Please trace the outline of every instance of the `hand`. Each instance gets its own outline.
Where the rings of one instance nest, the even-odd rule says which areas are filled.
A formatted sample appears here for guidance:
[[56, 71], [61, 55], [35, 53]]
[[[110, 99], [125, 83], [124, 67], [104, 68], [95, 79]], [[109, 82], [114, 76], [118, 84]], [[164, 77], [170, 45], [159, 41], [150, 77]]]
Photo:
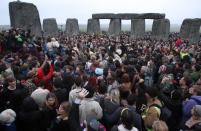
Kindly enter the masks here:
[[49, 60], [48, 59], [48, 56], [46, 54], [45, 56], [45, 61]]
[[50, 66], [52, 62], [52, 61], [53, 60], [48, 60], [50, 61], [47, 61]]
[[89, 93], [86, 89], [83, 88], [79, 93], [78, 95], [80, 99], [82, 99], [86, 97]]

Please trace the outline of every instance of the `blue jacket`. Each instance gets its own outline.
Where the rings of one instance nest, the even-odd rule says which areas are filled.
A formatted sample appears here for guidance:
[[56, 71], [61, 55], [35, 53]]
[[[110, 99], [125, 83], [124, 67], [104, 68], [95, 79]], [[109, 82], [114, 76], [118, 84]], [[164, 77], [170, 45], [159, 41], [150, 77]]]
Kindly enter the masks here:
[[195, 100], [191, 99], [192, 98], [194, 98], [200, 101], [201, 101], [201, 96], [192, 96], [188, 101], [184, 102], [183, 105], [183, 111], [184, 119], [186, 120], [190, 118], [191, 116], [191, 110], [194, 106], [198, 104]]

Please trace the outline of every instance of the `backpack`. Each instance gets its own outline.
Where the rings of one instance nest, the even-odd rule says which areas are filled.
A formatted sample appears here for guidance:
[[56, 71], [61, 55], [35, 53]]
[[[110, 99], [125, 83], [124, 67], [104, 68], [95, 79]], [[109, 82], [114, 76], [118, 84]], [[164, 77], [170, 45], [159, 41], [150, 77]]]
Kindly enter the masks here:
[[148, 107], [155, 107], [159, 108], [161, 112], [160, 116], [160, 120], [162, 120], [166, 122], [169, 120], [170, 120], [170, 118], [172, 114], [171, 110], [170, 110], [165, 106], [163, 105], [162, 107], [157, 104], [153, 104], [150, 106]]

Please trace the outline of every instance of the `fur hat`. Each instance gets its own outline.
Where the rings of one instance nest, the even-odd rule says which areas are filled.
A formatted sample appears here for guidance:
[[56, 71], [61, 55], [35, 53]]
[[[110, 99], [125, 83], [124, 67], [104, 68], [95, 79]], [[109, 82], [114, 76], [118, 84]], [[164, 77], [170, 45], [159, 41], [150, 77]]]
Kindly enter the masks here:
[[40, 88], [37, 89], [33, 92], [32, 92], [31, 96], [38, 105], [40, 107], [42, 107], [46, 99], [46, 97], [49, 92], [49, 90]]
[[8, 109], [4, 110], [2, 113], [1, 111], [0, 118], [0, 123], [9, 124], [10, 124], [15, 121], [16, 113], [11, 109]]

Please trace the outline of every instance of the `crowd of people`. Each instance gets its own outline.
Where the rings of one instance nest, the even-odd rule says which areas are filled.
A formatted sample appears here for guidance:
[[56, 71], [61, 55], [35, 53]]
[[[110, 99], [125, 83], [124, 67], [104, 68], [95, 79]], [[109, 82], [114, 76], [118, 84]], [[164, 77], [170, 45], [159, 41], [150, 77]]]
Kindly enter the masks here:
[[82, 33], [78, 35], [67, 36], [63, 33], [60, 33], [56, 36], [43, 36], [39, 37], [32, 34], [30, 30], [26, 31], [19, 29], [12, 29], [0, 32], [0, 131], [181, 131], [192, 130], [197, 131], [201, 131], [201, 41], [195, 42], [181, 39], [178, 33], [171, 33], [167, 41], [151, 39], [150, 35], [140, 38], [132, 38], [129, 33], [122, 33], [118, 36], [110, 36], [104, 33], [99, 35]]

